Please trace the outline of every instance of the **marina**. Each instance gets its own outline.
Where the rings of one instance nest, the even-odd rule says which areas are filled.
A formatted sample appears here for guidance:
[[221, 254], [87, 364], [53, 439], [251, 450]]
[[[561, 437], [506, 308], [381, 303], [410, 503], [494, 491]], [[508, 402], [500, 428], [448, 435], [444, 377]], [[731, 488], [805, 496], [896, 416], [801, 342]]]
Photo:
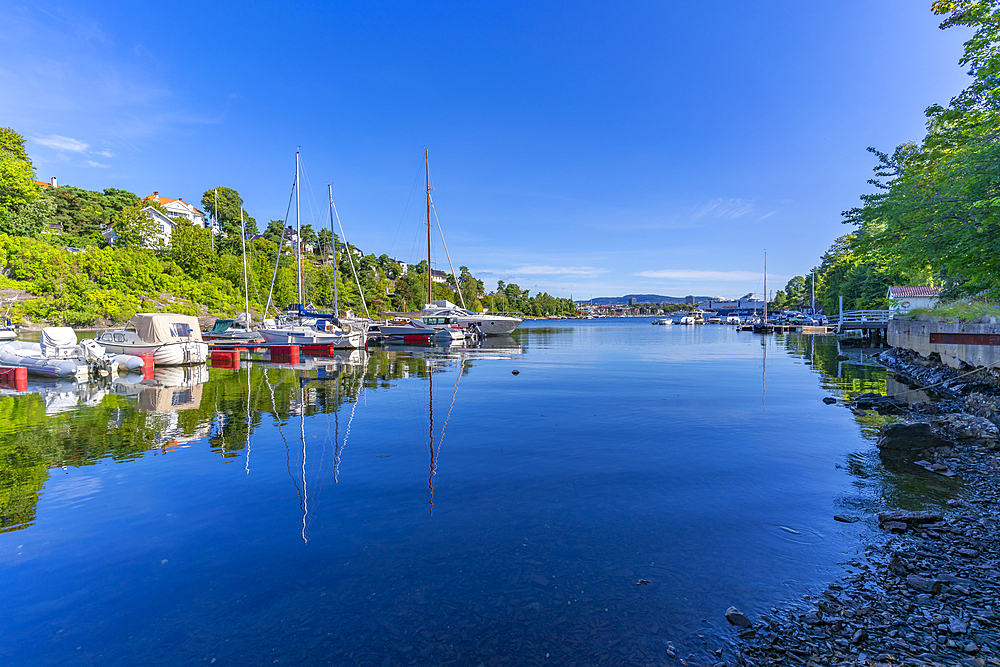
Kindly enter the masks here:
[[[51, 388], [32, 380], [26, 392], [7, 390], [0, 398], [19, 417], [4, 426], [3, 440], [40, 474], [38, 486], [7, 487], [25, 503], [4, 518], [0, 566], [9, 576], [5, 598], [24, 612], [1, 620], [4, 660], [24, 664], [75, 664], [123, 659], [244, 661], [257, 654], [295, 663], [318, 651], [335, 662], [436, 664], [451, 659], [485, 661], [546, 651], [568, 661], [600, 654], [610, 664], [628, 664], [630, 654], [657, 655], [668, 642], [684, 654], [707, 655], [726, 631], [721, 611], [732, 604], [755, 608], [782, 601], [789, 581], [808, 590], [853, 550], [851, 535], [832, 530], [831, 517], [843, 503], [883, 502], [874, 488], [860, 492], [841, 464], [871, 447], [847, 411], [831, 412], [820, 397], [883, 389], [883, 369], [838, 363], [836, 338], [797, 335], [748, 336], [729, 326], [649, 327], [650, 319], [525, 322], [513, 336], [488, 337], [479, 345], [397, 346], [276, 360], [274, 346], [236, 351], [238, 363], [156, 369], [156, 376]], [[718, 393], [717, 374], [729, 378], [720, 400], [730, 405], [727, 419], [706, 426], [702, 400]], [[827, 434], [807, 450], [779, 444], [793, 414], [799, 428]], [[32, 422], [18, 405], [48, 404], [48, 418]], [[110, 628], [99, 620], [127, 607], [130, 615]], [[38, 450], [52, 429], [66, 429], [67, 437]], [[99, 530], [111, 531], [113, 550], [92, 538]], [[697, 448], [686, 434], [698, 424]], [[87, 584], [66, 575], [86, 571]], [[184, 628], [201, 628], [195, 641]], [[739, 564], [721, 555], [739, 552]]]

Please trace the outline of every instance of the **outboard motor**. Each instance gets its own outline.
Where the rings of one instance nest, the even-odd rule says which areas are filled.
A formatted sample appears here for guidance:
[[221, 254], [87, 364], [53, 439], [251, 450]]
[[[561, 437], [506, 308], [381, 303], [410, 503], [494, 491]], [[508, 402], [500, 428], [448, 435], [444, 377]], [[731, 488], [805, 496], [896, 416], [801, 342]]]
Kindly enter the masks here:
[[84, 358], [87, 363], [91, 377], [102, 377], [107, 376], [117, 369], [117, 362], [110, 356], [106, 354], [105, 349], [92, 339], [86, 339], [81, 342], [79, 346]]

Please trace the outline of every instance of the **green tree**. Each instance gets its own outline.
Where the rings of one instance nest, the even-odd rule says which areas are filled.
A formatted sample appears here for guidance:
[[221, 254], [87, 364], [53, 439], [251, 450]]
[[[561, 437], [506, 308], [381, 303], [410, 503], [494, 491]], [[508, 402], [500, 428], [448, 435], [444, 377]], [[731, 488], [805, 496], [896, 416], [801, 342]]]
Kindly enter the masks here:
[[21, 161], [25, 162], [31, 169], [32, 163], [24, 148], [25, 141], [23, 137], [11, 128], [0, 128], [0, 155], [7, 155]]
[[161, 242], [158, 226], [150, 215], [137, 205], [123, 210], [115, 214], [112, 219], [112, 229], [114, 233], [114, 245], [118, 247], [131, 248], [158, 248]]
[[315, 247], [317, 240], [317, 234], [313, 229], [311, 224], [307, 224], [305, 225], [301, 225], [300, 230], [300, 236], [302, 243], [311, 245]]
[[280, 245], [282, 242], [285, 226], [284, 222], [280, 220], [271, 220], [263, 234], [264, 238]]
[[178, 220], [171, 234], [169, 256], [189, 275], [198, 281], [211, 273], [216, 260], [216, 255], [212, 248], [212, 232], [208, 229], [197, 226], [183, 218]]
[[333, 236], [329, 229], [323, 228], [317, 233], [317, 241], [320, 251], [324, 256], [332, 253], [332, 242]]
[[[207, 212], [218, 219], [221, 230], [227, 237], [227, 241], [224, 245], [231, 250], [240, 247], [240, 237], [242, 233], [241, 222], [241, 208], [243, 204], [243, 200], [235, 189], [224, 187], [220, 187], [204, 191], [202, 203]], [[258, 230], [255, 219], [244, 210], [243, 217], [247, 239], [257, 234]], [[218, 210], [216, 210], [216, 195], [218, 199]]]
[[12, 236], [35, 237], [44, 230], [46, 221], [52, 214], [54, 207], [50, 201], [41, 198], [25, 203], [19, 203], [6, 207], [0, 207], [0, 232]]
[[34, 180], [34, 173], [30, 164], [7, 153], [0, 153], [0, 207], [10, 207], [28, 203], [40, 197], [41, 193], [40, 188]]

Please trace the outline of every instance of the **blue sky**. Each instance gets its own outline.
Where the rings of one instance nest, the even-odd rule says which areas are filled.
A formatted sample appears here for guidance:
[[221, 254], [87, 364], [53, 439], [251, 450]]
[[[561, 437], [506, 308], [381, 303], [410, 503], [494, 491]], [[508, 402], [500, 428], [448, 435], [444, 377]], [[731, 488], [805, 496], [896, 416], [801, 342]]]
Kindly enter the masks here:
[[[217, 186], [236, 187], [259, 224], [284, 217], [294, 173], [294, 151], [300, 146], [305, 173], [303, 222], [326, 226], [326, 184], [330, 182], [348, 239], [364, 250], [416, 262], [427, 252], [421, 240], [423, 148], [429, 149], [436, 207], [455, 266], [466, 265], [492, 289], [498, 279], [576, 299], [632, 293], [738, 295], [760, 290], [762, 254], [768, 250], [769, 288], [810, 269], [836, 236], [847, 232], [839, 213], [856, 204], [872, 173], [868, 145], [886, 150], [924, 135], [924, 107], [948, 101], [969, 79], [957, 64], [967, 32], [939, 30], [928, 1], [759, 2], [303, 3], [53, 3], [21, 4], [0, 0], [0, 123], [24, 134], [40, 178], [91, 189], [113, 187], [199, 202], [204, 191]], [[433, 252], [436, 266], [448, 270], [439, 243]]]

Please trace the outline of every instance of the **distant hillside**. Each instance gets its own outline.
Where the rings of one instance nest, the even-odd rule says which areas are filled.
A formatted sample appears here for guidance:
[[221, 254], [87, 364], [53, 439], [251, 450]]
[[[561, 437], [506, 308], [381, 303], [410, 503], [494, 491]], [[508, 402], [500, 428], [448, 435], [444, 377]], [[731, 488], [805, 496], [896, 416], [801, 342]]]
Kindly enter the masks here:
[[[599, 297], [588, 300], [580, 301], [577, 303], [595, 305], [627, 305], [630, 299], [634, 298], [637, 304], [662, 303], [671, 303], [676, 304], [685, 303], [686, 297], [679, 297], [665, 296], [653, 294], [631, 294], [619, 297]], [[701, 296], [695, 296], [695, 302], [713, 299], [715, 297]]]

